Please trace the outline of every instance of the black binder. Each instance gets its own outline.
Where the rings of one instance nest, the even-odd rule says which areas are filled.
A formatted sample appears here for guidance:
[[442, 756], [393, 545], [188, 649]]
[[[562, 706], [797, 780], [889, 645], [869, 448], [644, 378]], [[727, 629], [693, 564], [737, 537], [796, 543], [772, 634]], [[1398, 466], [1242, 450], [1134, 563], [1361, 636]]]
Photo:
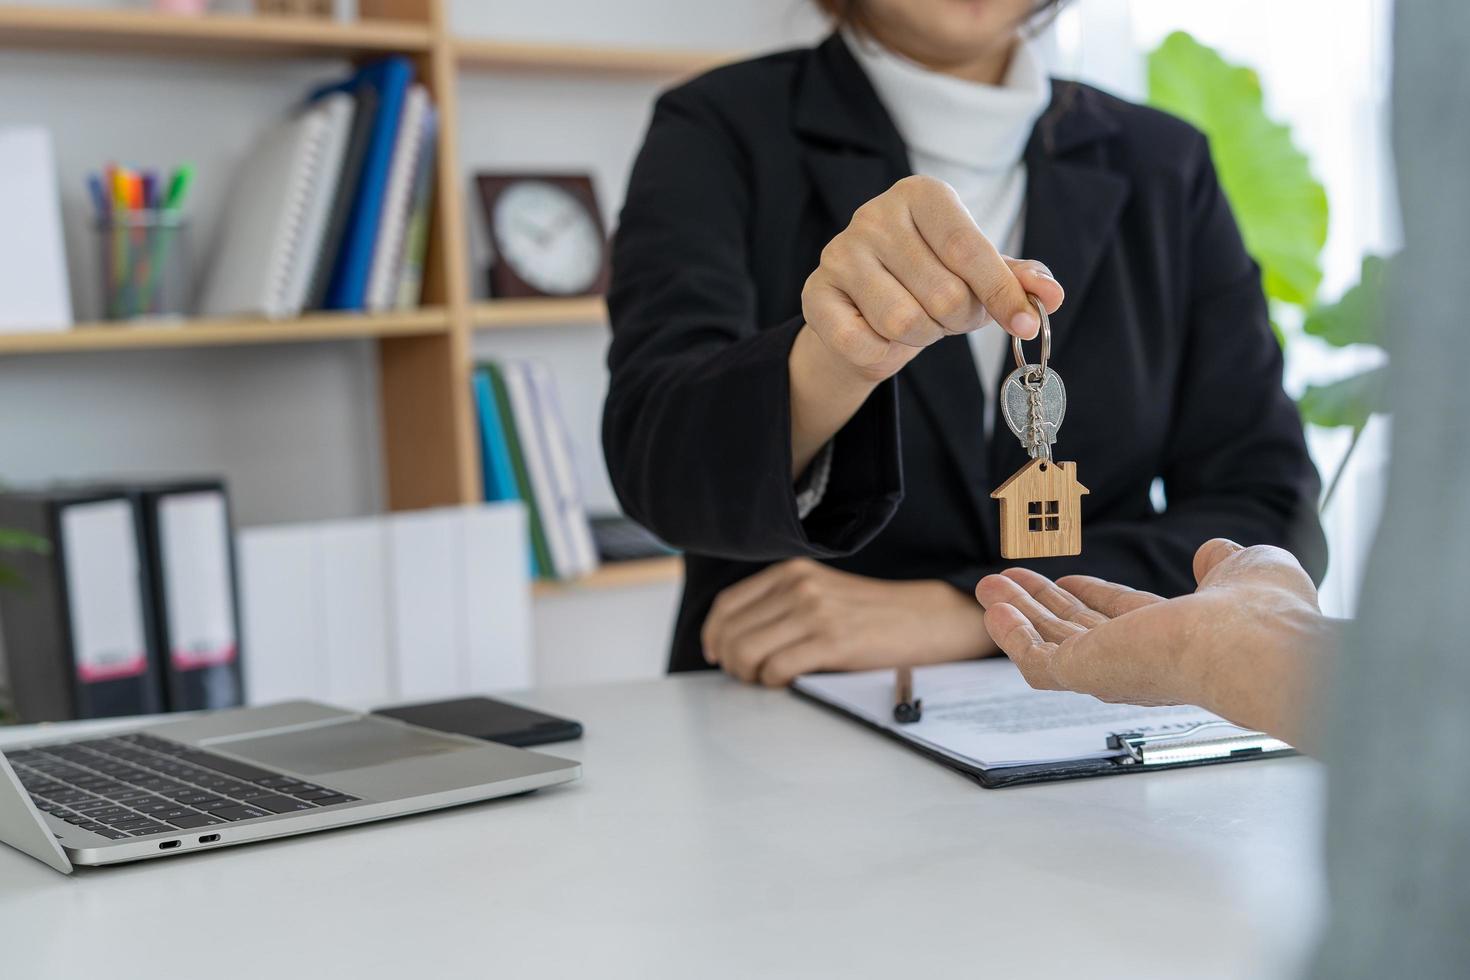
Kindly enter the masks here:
[[156, 636], [166, 711], [178, 711], [232, 707], [243, 703], [242, 651], [235, 552], [228, 496], [223, 480], [205, 478], [130, 487], [141, 512]]
[[158, 671], [141, 515], [136, 501], [119, 491], [86, 487], [0, 494], [0, 526], [27, 531], [50, 542], [50, 554], [8, 553], [3, 559], [21, 575], [22, 585], [0, 591], [0, 617], [14, 709], [23, 723], [153, 713], [163, 710]]

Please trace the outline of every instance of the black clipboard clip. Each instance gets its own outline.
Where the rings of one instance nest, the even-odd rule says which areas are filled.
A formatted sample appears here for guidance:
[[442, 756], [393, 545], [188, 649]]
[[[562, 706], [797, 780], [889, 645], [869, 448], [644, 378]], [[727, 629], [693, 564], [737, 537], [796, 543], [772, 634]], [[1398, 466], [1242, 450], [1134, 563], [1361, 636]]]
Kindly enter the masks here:
[[[1124, 766], [1140, 765], [1144, 766], [1178, 764], [1272, 753], [1295, 752], [1293, 745], [1262, 732], [1245, 730], [1224, 720], [1197, 725], [1181, 731], [1153, 734], [1135, 732], [1110, 734], [1107, 738], [1107, 748], [1123, 752], [1113, 761]], [[1229, 734], [1210, 731], [1228, 728]]]

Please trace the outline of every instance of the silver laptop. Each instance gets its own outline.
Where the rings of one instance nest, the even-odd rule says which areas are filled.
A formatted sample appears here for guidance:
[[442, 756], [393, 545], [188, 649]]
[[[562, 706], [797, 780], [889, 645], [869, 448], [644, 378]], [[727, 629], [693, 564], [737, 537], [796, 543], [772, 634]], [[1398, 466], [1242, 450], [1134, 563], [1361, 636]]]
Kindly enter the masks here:
[[104, 865], [173, 855], [334, 828], [522, 793], [579, 778], [579, 763], [456, 735], [444, 734], [383, 717], [349, 712], [305, 700], [260, 707], [226, 710], [143, 727], [124, 734], [41, 741], [5, 749], [0, 757], [0, 840], [68, 874], [74, 865]]

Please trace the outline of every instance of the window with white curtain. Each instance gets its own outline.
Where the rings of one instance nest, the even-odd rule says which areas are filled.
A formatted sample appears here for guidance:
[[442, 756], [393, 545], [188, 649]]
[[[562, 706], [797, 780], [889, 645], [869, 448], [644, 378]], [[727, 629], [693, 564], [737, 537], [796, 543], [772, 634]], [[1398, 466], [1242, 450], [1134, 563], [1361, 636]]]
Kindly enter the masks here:
[[[1076, 0], [1065, 8], [1044, 40], [1057, 74], [1081, 79], [1137, 102], [1146, 99], [1144, 56], [1171, 32], [1183, 29], [1233, 62], [1252, 66], [1260, 76], [1268, 113], [1288, 125], [1329, 195], [1330, 217], [1320, 301], [1332, 300], [1357, 280], [1363, 254], [1391, 255], [1398, 247], [1399, 236], [1393, 195], [1388, 123], [1392, 0]], [[1376, 417], [1364, 432], [1323, 520], [1331, 549], [1331, 565], [1321, 593], [1324, 612], [1350, 616], [1378, 515], [1387, 466], [1387, 421]], [[1287, 388], [1295, 396], [1308, 384], [1329, 381], [1382, 359], [1376, 348], [1336, 350], [1292, 331], [1288, 322]], [[1308, 429], [1309, 446], [1325, 481], [1331, 478], [1349, 445], [1350, 431]]]

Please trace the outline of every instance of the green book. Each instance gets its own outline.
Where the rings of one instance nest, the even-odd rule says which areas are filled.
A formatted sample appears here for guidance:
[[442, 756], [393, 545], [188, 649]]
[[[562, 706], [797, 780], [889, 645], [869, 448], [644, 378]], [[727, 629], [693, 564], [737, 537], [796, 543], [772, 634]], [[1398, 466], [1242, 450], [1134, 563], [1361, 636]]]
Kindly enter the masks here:
[[529, 527], [536, 574], [541, 578], [556, 578], [555, 566], [552, 561], [541, 518], [526, 466], [519, 436], [519, 427], [511, 407], [500, 366], [493, 361], [480, 365], [489, 375], [495, 401], [503, 422], [512, 468], [529, 515]]

